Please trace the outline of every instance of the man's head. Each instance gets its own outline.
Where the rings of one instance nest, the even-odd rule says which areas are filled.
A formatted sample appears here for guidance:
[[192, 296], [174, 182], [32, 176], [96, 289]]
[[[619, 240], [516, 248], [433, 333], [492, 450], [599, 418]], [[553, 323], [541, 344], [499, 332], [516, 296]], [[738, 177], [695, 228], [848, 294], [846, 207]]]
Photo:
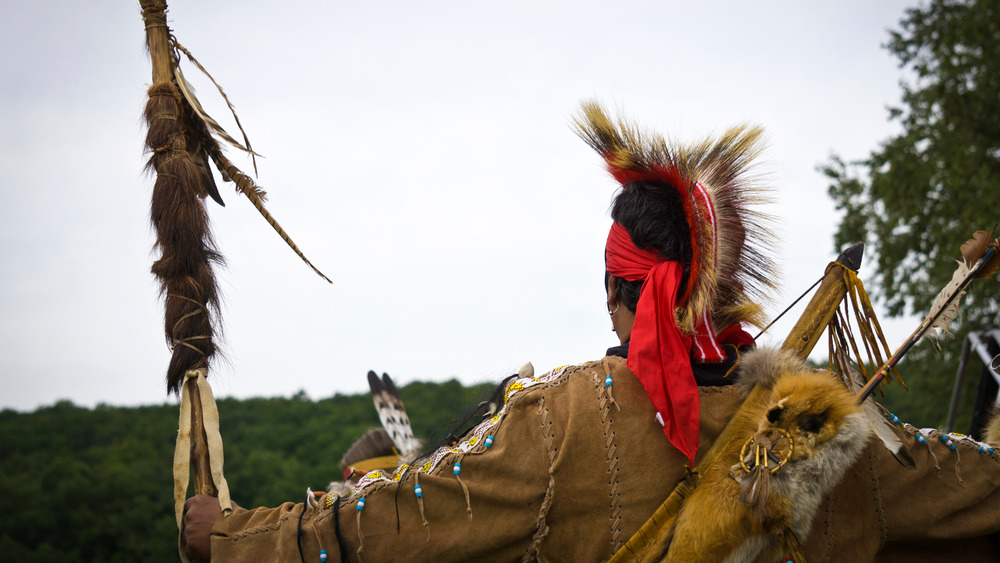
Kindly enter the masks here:
[[[624, 187], [615, 197], [611, 210], [612, 219], [627, 231], [636, 247], [653, 251], [663, 260], [673, 260], [689, 266], [684, 269], [683, 280], [687, 279], [691, 257], [690, 237], [682, 201], [676, 190], [664, 189], [646, 182], [637, 182]], [[643, 280], [629, 281], [605, 271], [605, 285], [613, 326], [622, 344], [629, 340]]]
[[[684, 273], [688, 275], [691, 258], [691, 251], [689, 230], [683, 206], [678, 193], [674, 190], [653, 185], [647, 182], [636, 182], [623, 187], [614, 199], [611, 209], [612, 219], [627, 231], [636, 247], [655, 251], [662, 260], [675, 260], [686, 265]], [[633, 291], [621, 289], [624, 304], [634, 313], [638, 297], [638, 289], [641, 285], [641, 280], [633, 282], [623, 281], [618, 287], [628, 285], [635, 286]]]
[[769, 259], [755, 251], [755, 244], [769, 238], [770, 230], [760, 224], [766, 218], [747, 207], [761, 201], [760, 191], [747, 177], [748, 166], [761, 149], [762, 130], [735, 126], [720, 138], [689, 146], [671, 145], [660, 136], [646, 134], [624, 121], [612, 121], [596, 103], [588, 103], [576, 123], [579, 135], [604, 157], [608, 170], [622, 187], [612, 206], [613, 224], [609, 233], [605, 253], [608, 305], [615, 331], [623, 344], [629, 342], [627, 365], [643, 384], [669, 440], [693, 461], [698, 441], [698, 395], [691, 363], [717, 363], [726, 360], [723, 345], [748, 346], [754, 341], [742, 328], [742, 323], [763, 324], [761, 300], [774, 285]]

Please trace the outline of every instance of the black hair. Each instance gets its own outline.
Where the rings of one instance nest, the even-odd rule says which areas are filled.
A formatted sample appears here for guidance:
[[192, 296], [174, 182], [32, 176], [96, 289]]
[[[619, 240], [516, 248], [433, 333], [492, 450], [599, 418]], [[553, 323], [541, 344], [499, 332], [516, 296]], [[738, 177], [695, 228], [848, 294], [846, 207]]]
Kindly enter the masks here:
[[[624, 186], [614, 199], [611, 210], [612, 219], [623, 227], [630, 235], [636, 247], [646, 250], [655, 250], [661, 259], [677, 261], [684, 265], [681, 288], [685, 286], [690, 270], [692, 252], [690, 242], [690, 231], [680, 193], [672, 186], [647, 182], [635, 182]], [[643, 280], [629, 281], [616, 277], [614, 299], [625, 305], [628, 310], [635, 312]], [[605, 287], [607, 290], [611, 273], [605, 272]]]

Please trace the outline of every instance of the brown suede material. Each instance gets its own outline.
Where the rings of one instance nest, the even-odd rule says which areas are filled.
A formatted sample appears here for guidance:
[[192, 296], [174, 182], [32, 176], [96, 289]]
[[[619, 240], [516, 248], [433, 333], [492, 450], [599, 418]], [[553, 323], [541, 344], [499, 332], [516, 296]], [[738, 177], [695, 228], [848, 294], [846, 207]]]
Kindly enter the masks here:
[[901, 466], [884, 447], [873, 441], [820, 508], [805, 546], [809, 562], [839, 561], [1000, 561], [997, 540], [989, 535], [1000, 532], [1000, 464], [998, 454], [988, 455], [978, 452], [976, 445], [963, 441], [956, 441], [957, 451], [953, 452], [939, 440], [940, 432], [932, 432], [925, 446], [916, 442], [914, 429], [908, 428], [897, 432], [912, 454], [917, 468], [908, 470]]
[[[493, 431], [494, 445], [464, 454], [449, 454], [429, 473], [418, 473], [423, 495], [423, 517], [413, 489], [418, 474], [411, 469], [397, 482], [377, 482], [362, 490], [366, 502], [358, 526], [357, 495], [344, 500], [339, 512], [340, 532], [351, 561], [602, 561], [610, 557], [648, 518], [684, 474], [685, 458], [667, 442], [644, 390], [621, 358], [609, 358], [569, 369], [558, 378], [512, 395], [508, 412]], [[880, 445], [871, 445], [819, 509], [803, 548], [809, 561], [941, 561], [968, 552], [980, 555], [992, 545], [981, 539], [965, 540], [1000, 530], [1000, 469], [996, 460], [960, 443], [959, 475], [954, 472], [956, 456], [934, 437], [928, 441], [940, 464], [940, 476], [925, 445], [910, 446], [918, 469], [908, 472]], [[296, 539], [302, 505], [288, 503], [273, 509], [240, 510], [216, 521], [212, 546], [214, 561], [301, 561]], [[740, 391], [734, 387], [699, 388], [701, 400], [700, 453], [705, 451], [740, 404]], [[305, 561], [319, 561], [319, 549], [326, 548], [329, 562], [341, 560], [330, 508], [305, 515], [301, 539]], [[452, 468], [460, 457], [462, 482], [468, 487], [473, 517], [468, 519], [465, 494]], [[612, 403], [603, 384], [609, 369], [613, 379]], [[945, 541], [915, 543], [914, 537], [947, 538]], [[903, 442], [913, 444], [912, 433]]]

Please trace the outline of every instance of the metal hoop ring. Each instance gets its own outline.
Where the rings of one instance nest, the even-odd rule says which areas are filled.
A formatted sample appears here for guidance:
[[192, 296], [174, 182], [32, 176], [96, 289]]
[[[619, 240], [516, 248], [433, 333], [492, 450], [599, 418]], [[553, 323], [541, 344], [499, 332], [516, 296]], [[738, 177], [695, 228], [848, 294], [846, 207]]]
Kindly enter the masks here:
[[[777, 465], [769, 469], [770, 473], [773, 474], [783, 467], [790, 459], [794, 450], [794, 443], [789, 432], [781, 428], [773, 428], [770, 430], [777, 431], [789, 443], [787, 455], [779, 461]], [[749, 474], [753, 471], [745, 462], [747, 451], [757, 440], [757, 436], [753, 435], [747, 440], [742, 447], [740, 452], [739, 463], [742, 470]], [[759, 446], [756, 452], [755, 467], [760, 466], [760, 460], [764, 459], [764, 467], [767, 468], [767, 454], [771, 452], [761, 444], [756, 444]], [[761, 455], [763, 449], [763, 456]]]

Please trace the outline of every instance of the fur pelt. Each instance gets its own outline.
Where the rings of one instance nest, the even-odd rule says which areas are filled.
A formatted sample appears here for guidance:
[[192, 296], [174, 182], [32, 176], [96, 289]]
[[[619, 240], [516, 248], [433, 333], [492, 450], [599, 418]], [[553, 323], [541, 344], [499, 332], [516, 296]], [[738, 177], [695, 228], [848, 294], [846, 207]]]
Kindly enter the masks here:
[[1000, 444], [1000, 408], [994, 408], [994, 409], [986, 425], [983, 430], [983, 441], [992, 444]]
[[[834, 487], [867, 444], [870, 432], [857, 407], [854, 397], [841, 382], [825, 372], [818, 372], [782, 353], [763, 351], [747, 355], [744, 365], [762, 385], [772, 384], [771, 397], [756, 409], [757, 428], [746, 437], [769, 445], [778, 459], [787, 458], [787, 463], [774, 472], [754, 465], [754, 451], [749, 451], [743, 462], [752, 470], [748, 473], [740, 464], [740, 451], [745, 442], [731, 444], [705, 473], [700, 484], [678, 514], [665, 555], [664, 561], [738, 561], [773, 560], [782, 555], [781, 535], [791, 533], [798, 538], [805, 538], [823, 495]], [[792, 446], [789, 451], [787, 437], [791, 438]]]
[[777, 348], [757, 348], [741, 355], [739, 378], [737, 384], [743, 388], [745, 394], [756, 385], [770, 390], [779, 376], [785, 375], [809, 373], [813, 371], [793, 352]]

